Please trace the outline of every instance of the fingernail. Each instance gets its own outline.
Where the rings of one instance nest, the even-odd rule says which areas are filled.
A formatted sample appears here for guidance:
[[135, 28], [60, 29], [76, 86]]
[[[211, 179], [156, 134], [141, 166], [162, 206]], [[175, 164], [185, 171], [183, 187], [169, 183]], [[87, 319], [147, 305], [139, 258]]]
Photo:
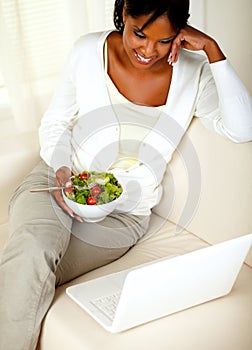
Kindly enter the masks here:
[[72, 185], [71, 181], [67, 181], [69, 182], [66, 182], [65, 187], [71, 187]]

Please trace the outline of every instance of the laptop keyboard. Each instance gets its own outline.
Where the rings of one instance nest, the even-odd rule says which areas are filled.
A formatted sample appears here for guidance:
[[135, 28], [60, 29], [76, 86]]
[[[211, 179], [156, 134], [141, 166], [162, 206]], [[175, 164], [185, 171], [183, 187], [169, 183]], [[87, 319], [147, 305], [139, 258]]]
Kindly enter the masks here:
[[103, 296], [95, 299], [91, 301], [91, 304], [98, 308], [100, 311], [112, 321], [113, 321], [117, 307], [118, 302], [120, 297], [121, 292], [119, 291], [110, 295]]

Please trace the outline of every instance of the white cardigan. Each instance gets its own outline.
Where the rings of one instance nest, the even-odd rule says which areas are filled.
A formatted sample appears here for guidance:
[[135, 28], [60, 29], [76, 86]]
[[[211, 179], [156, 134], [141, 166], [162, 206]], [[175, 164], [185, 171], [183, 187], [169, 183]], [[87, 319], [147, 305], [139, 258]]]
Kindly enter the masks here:
[[[221, 61], [210, 65], [204, 56], [181, 49], [178, 62], [173, 66], [173, 74], [169, 93], [164, 111], [153, 129], [144, 140], [139, 155], [139, 164], [128, 170], [118, 169], [113, 170], [127, 190], [129, 200], [123, 204], [120, 209], [138, 215], [148, 215], [152, 207], [157, 204], [162, 194], [161, 183], [166, 166], [194, 116], [199, 117], [206, 126], [236, 142], [246, 142], [252, 140], [252, 98], [227, 60]], [[53, 167], [55, 171], [62, 166], [67, 166], [78, 172], [87, 169], [105, 170], [116, 159], [118, 152], [119, 130], [118, 120], [114, 114], [110, 101], [105, 81], [103, 48], [105, 40], [111, 31], [88, 34], [78, 40], [69, 56], [63, 77], [49, 107], [42, 120], [39, 132], [41, 149], [41, 156], [49, 166]]]

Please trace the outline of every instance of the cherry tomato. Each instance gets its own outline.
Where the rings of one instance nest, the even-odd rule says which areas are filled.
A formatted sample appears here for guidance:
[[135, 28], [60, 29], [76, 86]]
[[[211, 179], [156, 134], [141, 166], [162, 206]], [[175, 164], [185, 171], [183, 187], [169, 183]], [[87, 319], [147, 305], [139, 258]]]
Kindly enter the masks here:
[[65, 192], [70, 194], [74, 193], [74, 192], [73, 188], [69, 187], [70, 188], [65, 188]]
[[91, 190], [92, 195], [99, 195], [101, 193], [101, 189], [100, 186], [96, 185], [97, 186], [94, 186]]
[[88, 205], [92, 205], [96, 204], [98, 200], [96, 199], [98, 198], [92, 197], [88, 197], [87, 199], [87, 203]]
[[85, 173], [81, 173], [79, 176], [79, 179], [82, 180], [86, 180], [91, 176], [89, 174], [84, 172]]

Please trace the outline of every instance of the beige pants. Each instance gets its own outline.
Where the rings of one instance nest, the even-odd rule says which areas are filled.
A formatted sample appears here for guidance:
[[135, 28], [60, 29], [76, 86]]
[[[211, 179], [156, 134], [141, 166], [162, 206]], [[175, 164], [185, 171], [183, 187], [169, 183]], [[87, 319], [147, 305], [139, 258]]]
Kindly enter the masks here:
[[55, 176], [42, 160], [38, 165], [16, 190], [10, 202], [10, 235], [2, 256], [0, 267], [0, 350], [26, 350], [35, 349], [39, 335], [41, 323], [54, 297], [55, 287], [93, 269], [111, 262], [125, 254], [145, 233], [148, 226], [149, 218], [122, 214], [111, 215], [98, 224], [79, 223], [68, 216], [54, 201], [49, 192], [32, 193], [28, 190], [33, 187], [47, 186], [53, 183]]

